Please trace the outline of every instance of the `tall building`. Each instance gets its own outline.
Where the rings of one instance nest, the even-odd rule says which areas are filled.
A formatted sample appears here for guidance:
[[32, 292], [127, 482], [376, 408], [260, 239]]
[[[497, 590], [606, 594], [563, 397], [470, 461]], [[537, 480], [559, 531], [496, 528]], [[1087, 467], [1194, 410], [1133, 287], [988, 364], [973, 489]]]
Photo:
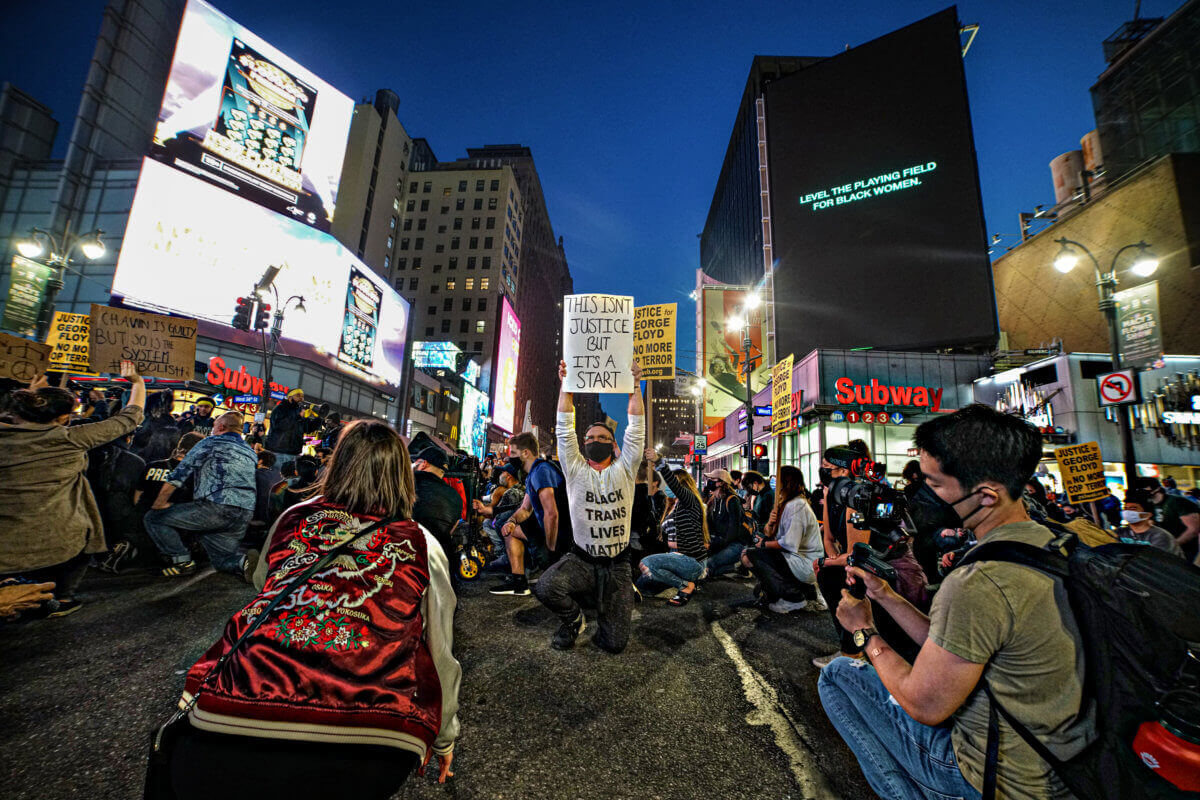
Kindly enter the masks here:
[[400, 223], [412, 142], [398, 118], [399, 96], [391, 90], [379, 89], [373, 103], [363, 101], [356, 105], [348, 137], [338, 193], [337, 211], [330, 232], [377, 273], [385, 278], [390, 276], [394, 242]]
[[676, 455], [683, 451], [673, 451], [672, 444], [682, 433], [695, 433], [697, 429], [697, 400], [688, 390], [683, 380], [671, 381], [664, 380], [649, 382], [653, 384], [650, 412], [655, 441], [650, 444], [662, 443], [664, 452]]
[[1140, 164], [1165, 154], [1200, 151], [1200, 49], [1195, 45], [1200, 39], [1200, 0], [1189, 0], [1166, 19], [1136, 19], [1124, 24], [1103, 43], [1108, 65], [1090, 90], [1103, 154], [1103, 164], [1109, 181], [1118, 179]]

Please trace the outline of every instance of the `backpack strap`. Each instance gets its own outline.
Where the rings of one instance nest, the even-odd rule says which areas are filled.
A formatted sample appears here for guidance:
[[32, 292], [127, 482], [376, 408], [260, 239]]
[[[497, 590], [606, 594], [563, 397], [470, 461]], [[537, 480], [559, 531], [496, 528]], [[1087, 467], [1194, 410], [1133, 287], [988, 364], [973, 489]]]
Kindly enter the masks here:
[[986, 682], [982, 680], [981, 684], [989, 699], [989, 717], [987, 747], [985, 753], [985, 766], [982, 796], [984, 800], [995, 800], [998, 765], [999, 731], [998, 712], [1005, 720], [1055, 773], [1059, 775], [1063, 764], [1039, 739], [1001, 705]]

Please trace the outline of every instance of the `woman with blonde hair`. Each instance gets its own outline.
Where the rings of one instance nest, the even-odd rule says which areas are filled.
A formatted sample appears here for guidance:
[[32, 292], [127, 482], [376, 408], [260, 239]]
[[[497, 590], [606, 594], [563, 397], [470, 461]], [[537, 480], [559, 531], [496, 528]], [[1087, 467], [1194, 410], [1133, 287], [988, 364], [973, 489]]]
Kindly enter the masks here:
[[180, 798], [235, 796], [276, 797], [339, 797], [352, 788], [356, 798], [390, 798], [416, 767], [436, 753], [441, 759], [439, 783], [451, 775], [461, 669], [451, 652], [454, 599], [445, 554], [432, 535], [410, 519], [416, 492], [408, 452], [400, 436], [385, 423], [364, 419], [345, 425], [314, 497], [283, 512], [268, 536], [253, 583], [261, 592], [228, 622], [223, 637], [189, 670], [180, 704], [190, 726], [182, 729], [169, 759], [169, 780]]
[[[676, 587], [678, 593], [667, 602], [677, 606], [686, 605], [696, 588], [696, 582], [706, 576], [710, 541], [705, 507], [693, 478], [686, 470], [672, 470], [664, 463], [659, 469], [659, 474], [677, 498], [676, 504], [663, 522], [662, 528], [669, 552], [644, 556], [641, 563], [642, 572], [653, 580]], [[658, 454], [652, 447], [644, 451], [647, 462], [653, 466], [658, 460]]]

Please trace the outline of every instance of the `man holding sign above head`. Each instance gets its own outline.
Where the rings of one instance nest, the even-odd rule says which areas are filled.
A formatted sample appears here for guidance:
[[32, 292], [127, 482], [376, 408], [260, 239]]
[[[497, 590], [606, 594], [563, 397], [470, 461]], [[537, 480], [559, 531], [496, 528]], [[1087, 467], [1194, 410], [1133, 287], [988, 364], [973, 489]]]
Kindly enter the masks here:
[[628, 402], [628, 422], [622, 450], [617, 448], [615, 432], [603, 423], [594, 423], [585, 432], [582, 453], [576, 433], [573, 394], [567, 389], [567, 362], [560, 362], [559, 374], [564, 383], [559, 402], [557, 424], [558, 455], [565, 475], [574, 542], [571, 551], [544, 572], [535, 588], [536, 597], [563, 621], [550, 645], [557, 649], [570, 649], [587, 624], [577, 596], [593, 596], [599, 616], [599, 630], [592, 642], [613, 655], [622, 651], [628, 641], [633, 602], [629, 545], [631, 513], [636, 473], [644, 444], [645, 416], [639, 385], [642, 373], [636, 361], [631, 364], [632, 388]]

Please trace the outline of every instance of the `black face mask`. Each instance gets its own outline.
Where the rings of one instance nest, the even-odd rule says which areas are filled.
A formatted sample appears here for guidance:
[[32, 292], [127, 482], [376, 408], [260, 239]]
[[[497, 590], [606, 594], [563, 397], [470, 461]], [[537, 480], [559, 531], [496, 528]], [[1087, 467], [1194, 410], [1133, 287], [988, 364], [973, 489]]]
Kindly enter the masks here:
[[959, 514], [955, 507], [971, 497], [982, 492], [982, 489], [975, 489], [952, 503], [947, 502], [938, 497], [939, 502], [946, 508], [946, 517], [951, 517], [958, 523], [948, 527], [961, 528], [969, 528], [967, 521], [977, 513], [985, 508], [982, 504], [978, 506], [964, 517]]
[[818, 469], [819, 483], [827, 487], [831, 485], [834, 479], [832, 475], [831, 468], [821, 467]]
[[585, 444], [584, 449], [584, 454], [589, 461], [596, 463], [601, 463], [612, 457], [614, 450], [614, 444], [610, 442], [591, 441]]
[[507, 460], [507, 464], [513, 469], [519, 473], [523, 468], [523, 463], [522, 459], [516, 457], [512, 457]]

